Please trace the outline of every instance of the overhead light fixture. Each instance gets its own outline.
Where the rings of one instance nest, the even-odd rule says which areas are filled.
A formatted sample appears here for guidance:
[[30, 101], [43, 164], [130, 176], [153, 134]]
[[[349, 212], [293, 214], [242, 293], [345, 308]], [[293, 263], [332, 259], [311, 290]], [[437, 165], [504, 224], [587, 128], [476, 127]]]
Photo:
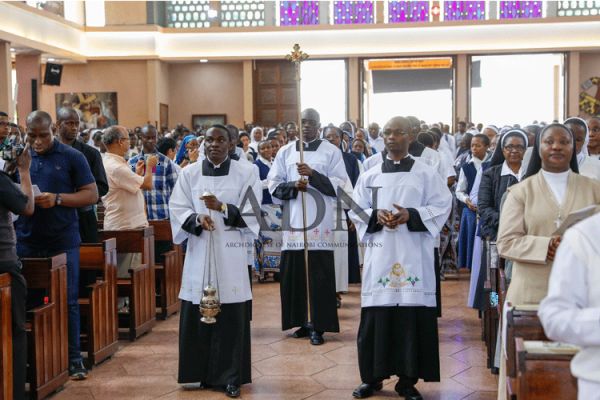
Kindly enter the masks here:
[[12, 52], [16, 52], [16, 49], [11, 47], [10, 50]]
[[207, 63], [208, 61], [208, 59], [200, 59], [200, 63]]
[[52, 62], [56, 61], [55, 58], [48, 58], [47, 61]]
[[209, 9], [207, 13], [208, 17], [208, 18], [212, 19], [217, 17], [218, 15], [218, 11], [213, 9]]

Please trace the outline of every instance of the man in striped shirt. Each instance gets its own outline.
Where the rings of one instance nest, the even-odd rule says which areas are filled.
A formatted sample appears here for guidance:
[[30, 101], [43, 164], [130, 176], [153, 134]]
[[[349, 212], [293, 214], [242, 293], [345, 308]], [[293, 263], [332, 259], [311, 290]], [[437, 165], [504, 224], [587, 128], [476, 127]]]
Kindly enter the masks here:
[[169, 212], [168, 205], [170, 197], [178, 176], [178, 173], [173, 162], [166, 156], [158, 152], [156, 145], [157, 141], [157, 129], [152, 125], [146, 125], [142, 128], [141, 135], [143, 148], [140, 154], [129, 159], [129, 164], [134, 172], [138, 161], [143, 160], [149, 155], [156, 155], [158, 158], [158, 162], [153, 173], [153, 188], [150, 190], [144, 190], [144, 195], [146, 206], [148, 220], [160, 220], [169, 219]]

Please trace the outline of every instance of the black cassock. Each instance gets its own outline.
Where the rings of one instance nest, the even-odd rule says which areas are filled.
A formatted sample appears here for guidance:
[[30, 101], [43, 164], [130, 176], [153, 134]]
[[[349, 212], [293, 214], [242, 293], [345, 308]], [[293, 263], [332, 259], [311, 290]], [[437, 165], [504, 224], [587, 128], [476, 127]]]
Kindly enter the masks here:
[[221, 313], [216, 317], [217, 323], [210, 325], [201, 322], [201, 317], [198, 306], [188, 301], [182, 300], [180, 314], [179, 359], [178, 383], [194, 383], [201, 382], [216, 386], [224, 386], [228, 384], [233, 384], [238, 386], [251, 382], [251, 337], [249, 315], [249, 302], [226, 304], [221, 304]]
[[[337, 313], [334, 256], [333, 248], [308, 250], [310, 285], [311, 322], [314, 329], [321, 332], [339, 332], [339, 323]], [[306, 294], [306, 276], [303, 246], [283, 250], [281, 254], [280, 288], [282, 313], [282, 329], [286, 330], [296, 327], [305, 326], [308, 321]], [[305, 144], [304, 153], [306, 161], [313, 169], [313, 175], [307, 180], [312, 187], [324, 198], [335, 198], [337, 194], [331, 179], [345, 181], [347, 178], [342, 155], [339, 149], [327, 142], [318, 139]], [[280, 150], [269, 173], [270, 189], [273, 197], [284, 201], [283, 208], [284, 216], [290, 211], [291, 203], [300, 199], [300, 195], [295, 186], [295, 181], [298, 177], [295, 166], [298, 160], [299, 142], [293, 145], [288, 145]], [[322, 220], [318, 229], [326, 231], [327, 227]], [[307, 196], [307, 213], [310, 213], [309, 199], [311, 195]], [[301, 203], [297, 202], [295, 207], [299, 207]], [[333, 208], [327, 205], [329, 212]], [[333, 218], [331, 224], [333, 228]]]
[[[359, 366], [362, 383], [376, 383], [395, 375], [399, 377], [401, 386], [413, 386], [419, 379], [436, 382], [440, 380], [438, 328], [437, 323], [438, 307], [412, 306], [401, 306], [364, 306], [361, 310], [361, 320], [357, 340]], [[411, 172], [415, 161], [407, 157], [399, 163], [385, 161], [381, 167], [381, 174]], [[407, 227], [409, 232], [424, 232], [428, 231], [419, 213], [408, 207], [410, 217]], [[377, 222], [377, 210], [373, 210], [365, 232], [372, 234], [380, 231], [384, 228]], [[439, 294], [439, 283], [436, 279], [436, 294]]]
[[[339, 332], [339, 323], [337, 313], [334, 259], [334, 251], [309, 250], [309, 273], [311, 297], [311, 321], [315, 330], [325, 332]], [[307, 320], [306, 283], [304, 260], [304, 250], [287, 250], [282, 252], [281, 260], [280, 285], [282, 312], [282, 329], [285, 330], [306, 325]]]
[[[206, 324], [202, 322], [198, 304], [181, 299], [179, 335], [179, 362], [178, 383], [203, 383], [215, 386], [225, 386], [229, 384], [238, 386], [251, 382], [251, 341], [250, 320], [251, 300], [221, 304], [221, 309], [214, 324]], [[226, 177], [233, 166], [230, 160], [224, 161], [218, 169], [204, 159], [202, 167], [202, 176], [211, 177]], [[247, 226], [237, 206], [227, 203], [227, 218], [223, 217], [225, 226], [243, 228]], [[182, 223], [182, 230], [199, 237], [203, 230], [196, 220], [198, 213], [193, 213]], [[244, 266], [240, 264], [240, 270], [245, 271], [240, 278], [247, 279]], [[171, 211], [172, 218], [176, 218], [178, 213]], [[186, 179], [185, 175], [179, 179]], [[214, 221], [219, 217], [213, 217]]]

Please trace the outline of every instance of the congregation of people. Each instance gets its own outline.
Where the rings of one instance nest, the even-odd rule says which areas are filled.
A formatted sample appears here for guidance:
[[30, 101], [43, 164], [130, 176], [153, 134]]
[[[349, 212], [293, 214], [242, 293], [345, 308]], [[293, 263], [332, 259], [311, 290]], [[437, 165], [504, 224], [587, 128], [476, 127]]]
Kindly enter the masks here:
[[[273, 277], [280, 284], [281, 329], [318, 347], [340, 330], [338, 311], [351, 284], [360, 285], [361, 311], [357, 340], [359, 372], [354, 398], [367, 398], [382, 390], [384, 380], [396, 375], [395, 391], [405, 399], [422, 400], [416, 383], [441, 381], [438, 319], [442, 314], [443, 281], [470, 275], [468, 306], [481, 316], [498, 298], [498, 288], [488, 288], [490, 262], [501, 262], [506, 285], [490, 373], [499, 373], [498, 399], [507, 398], [506, 314], [512, 306], [535, 306], [547, 338], [580, 347], [571, 364], [571, 373], [577, 378], [579, 399], [600, 399], [600, 271], [595, 265], [600, 253], [594, 237], [600, 230], [600, 158], [600, 117], [502, 126], [458, 122], [455, 133], [445, 123], [398, 116], [362, 127], [349, 120], [337, 125], [322, 120], [317, 109], [302, 110], [300, 122], [283, 122], [275, 126], [214, 125], [189, 129], [180, 124], [170, 130], [149, 124], [138, 127], [111, 126], [105, 129], [83, 129], [76, 109], [60, 108], [54, 120], [48, 112], [34, 111], [26, 119], [26, 127], [17, 127], [0, 111], [0, 195], [0, 271], [11, 275], [14, 399], [25, 399], [27, 356], [26, 311], [38, 292], [27, 289], [19, 260], [66, 254], [67, 315], [69, 376], [75, 381], [88, 377], [81, 346], [80, 292], [97, 278], [80, 269], [80, 245], [101, 242], [98, 227], [110, 232], [143, 229], [154, 220], [170, 221], [172, 241], [156, 241], [154, 248], [157, 257], [177, 244], [186, 248], [180, 289], [178, 382], [187, 390], [220, 389], [230, 397], [240, 397], [242, 385], [251, 384], [251, 331], [252, 309], [252, 283]], [[214, 324], [204, 323], [201, 305], [208, 285], [217, 287], [220, 311]], [[117, 277], [125, 278], [143, 262], [141, 252], [119, 252]], [[133, 300], [121, 295], [118, 300], [119, 313], [129, 313]], [[574, 213], [587, 218], [573, 225]]]

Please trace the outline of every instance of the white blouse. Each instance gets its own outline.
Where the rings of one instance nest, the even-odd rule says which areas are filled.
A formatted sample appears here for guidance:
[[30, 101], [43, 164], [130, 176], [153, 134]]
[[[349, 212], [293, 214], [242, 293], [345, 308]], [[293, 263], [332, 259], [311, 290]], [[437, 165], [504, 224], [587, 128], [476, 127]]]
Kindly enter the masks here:
[[558, 173], [554, 173], [546, 171], [542, 169], [542, 175], [553, 193], [559, 207], [563, 204], [565, 197], [567, 188], [568, 178], [570, 170]]

